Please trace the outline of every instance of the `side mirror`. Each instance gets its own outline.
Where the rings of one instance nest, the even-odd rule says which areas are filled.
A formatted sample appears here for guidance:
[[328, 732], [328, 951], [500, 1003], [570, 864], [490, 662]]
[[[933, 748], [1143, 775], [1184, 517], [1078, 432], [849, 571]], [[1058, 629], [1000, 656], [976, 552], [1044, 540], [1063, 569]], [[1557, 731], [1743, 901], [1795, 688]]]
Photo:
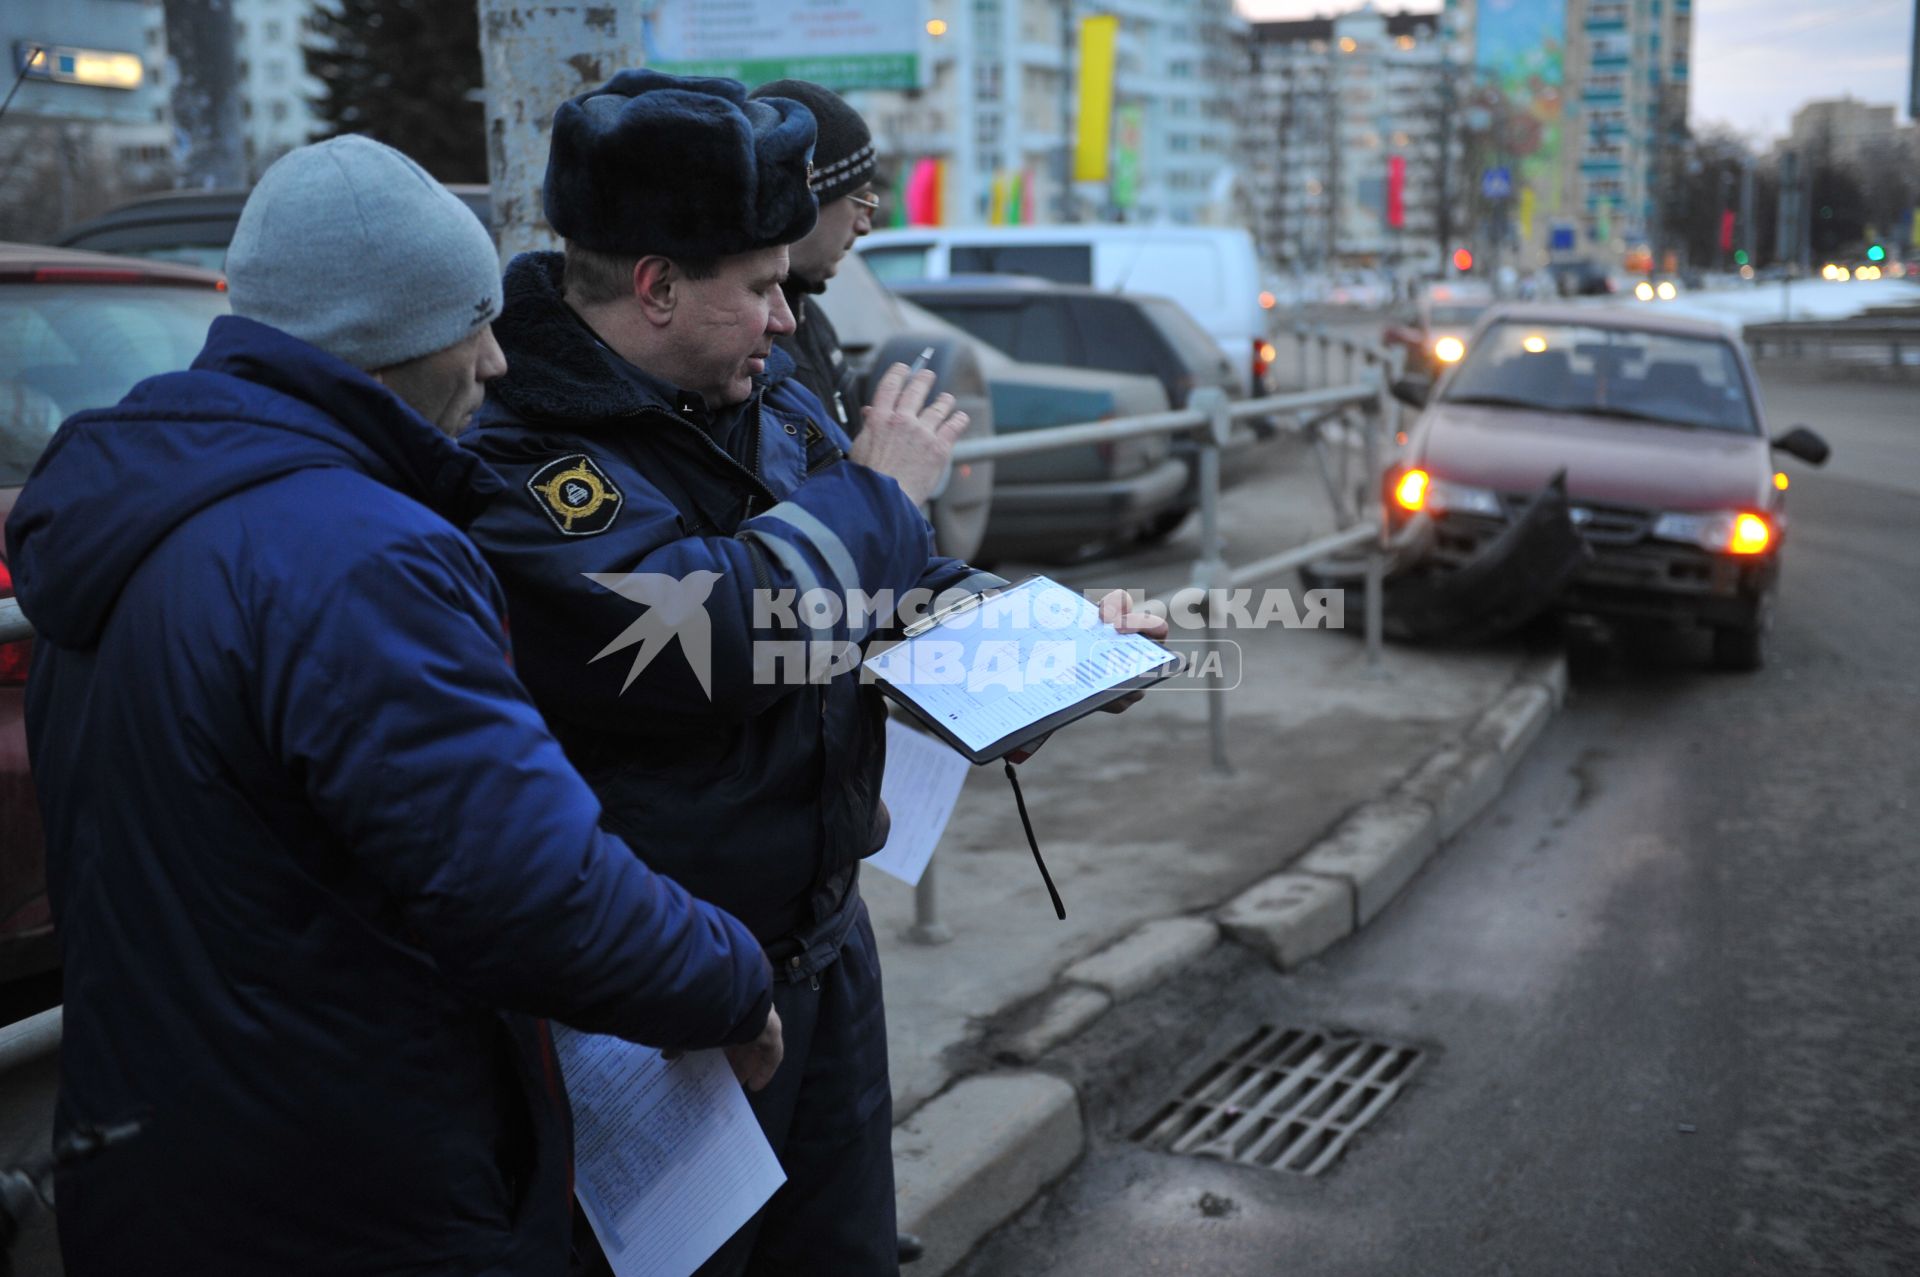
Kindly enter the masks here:
[[1416, 408], [1424, 408], [1430, 399], [1433, 389], [1432, 379], [1422, 376], [1412, 375], [1397, 380], [1390, 386], [1390, 392], [1394, 398], [1407, 405]]
[[1771, 447], [1787, 453], [1814, 466], [1822, 465], [1829, 459], [1831, 448], [1821, 436], [1804, 425], [1797, 425], [1771, 441]]

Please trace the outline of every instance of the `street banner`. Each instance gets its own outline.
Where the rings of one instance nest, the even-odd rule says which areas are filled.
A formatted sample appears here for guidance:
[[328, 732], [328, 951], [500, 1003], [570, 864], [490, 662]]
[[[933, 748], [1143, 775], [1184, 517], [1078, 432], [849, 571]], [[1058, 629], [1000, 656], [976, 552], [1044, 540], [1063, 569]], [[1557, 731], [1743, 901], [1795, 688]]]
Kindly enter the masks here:
[[1115, 15], [1096, 15], [1081, 19], [1079, 37], [1079, 74], [1077, 131], [1073, 171], [1074, 181], [1105, 181], [1109, 179], [1116, 50], [1120, 18]]
[[838, 90], [874, 88], [911, 90], [924, 88], [922, 55], [925, 39], [922, 4], [887, 0], [837, 0], [824, 6], [817, 0], [755, 0], [751, 3], [715, 3], [711, 0], [640, 0], [641, 34], [646, 66], [675, 74], [732, 77], [751, 86], [782, 78], [804, 79]]
[[1116, 208], [1130, 209], [1137, 203], [1141, 169], [1141, 158], [1144, 145], [1144, 120], [1142, 107], [1136, 102], [1119, 107], [1115, 114], [1116, 130], [1111, 198]]

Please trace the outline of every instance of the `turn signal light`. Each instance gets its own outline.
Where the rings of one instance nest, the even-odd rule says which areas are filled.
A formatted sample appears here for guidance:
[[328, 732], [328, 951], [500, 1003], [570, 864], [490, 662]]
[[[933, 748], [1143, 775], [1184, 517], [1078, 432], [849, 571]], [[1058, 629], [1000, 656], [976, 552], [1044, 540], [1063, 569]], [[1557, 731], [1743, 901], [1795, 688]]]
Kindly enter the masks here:
[[1773, 479], [1773, 484], [1777, 490], [1786, 491], [1789, 487], [1789, 476], [1784, 472], [1775, 472]]
[[1401, 508], [1410, 512], [1417, 512], [1424, 507], [1430, 477], [1427, 471], [1415, 468], [1407, 471], [1396, 483], [1394, 489], [1394, 499]]
[[1771, 530], [1765, 519], [1750, 513], [1741, 513], [1736, 517], [1728, 549], [1733, 553], [1751, 555], [1766, 552], [1771, 540]]

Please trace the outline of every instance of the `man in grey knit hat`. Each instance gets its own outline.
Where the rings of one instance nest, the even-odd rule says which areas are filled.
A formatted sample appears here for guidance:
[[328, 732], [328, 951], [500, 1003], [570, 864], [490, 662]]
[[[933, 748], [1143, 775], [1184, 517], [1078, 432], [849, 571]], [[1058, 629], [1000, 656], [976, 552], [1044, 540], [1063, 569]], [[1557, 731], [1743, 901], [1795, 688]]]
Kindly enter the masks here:
[[569, 1269], [570, 1121], [546, 1018], [676, 1051], [723, 1046], [747, 1086], [765, 1086], [782, 1057], [767, 960], [745, 925], [652, 871], [615, 835], [513, 674], [500, 587], [464, 531], [502, 485], [452, 438], [505, 362], [490, 330], [503, 302], [494, 247], [474, 215], [408, 158], [375, 142], [348, 136], [292, 152], [269, 169], [245, 206], [227, 263], [234, 314], [217, 320], [192, 368], [143, 381], [116, 407], [74, 416], [54, 438], [7, 522], [8, 560], [37, 636], [25, 710], [65, 971], [58, 1136], [134, 1124], [134, 1137], [60, 1176], [58, 1224], [67, 1274], [562, 1276]]

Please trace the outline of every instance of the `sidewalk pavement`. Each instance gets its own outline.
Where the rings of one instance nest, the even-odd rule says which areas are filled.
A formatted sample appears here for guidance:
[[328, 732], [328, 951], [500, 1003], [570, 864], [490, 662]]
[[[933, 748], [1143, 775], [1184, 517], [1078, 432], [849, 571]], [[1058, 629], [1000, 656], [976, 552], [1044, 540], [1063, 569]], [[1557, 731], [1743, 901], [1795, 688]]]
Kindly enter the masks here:
[[1374, 671], [1356, 634], [1274, 629], [1232, 634], [1244, 652], [1244, 681], [1227, 699], [1231, 776], [1211, 771], [1203, 694], [1156, 692], [1121, 716], [1096, 715], [1058, 733], [1020, 772], [1036, 834], [1068, 911], [1056, 921], [1021, 830], [1012, 795], [998, 766], [974, 769], [935, 858], [941, 914], [955, 938], [935, 947], [910, 940], [914, 891], [876, 871], [862, 877], [884, 956], [901, 1229], [922, 1234], [928, 1249], [915, 1277], [942, 1273], [1073, 1164], [1085, 1142], [1074, 1088], [1045, 1070], [1045, 1052], [1227, 938], [1254, 946], [1290, 970], [1372, 919], [1441, 845], [1488, 803], [1564, 695], [1565, 670], [1557, 655], [1529, 656], [1519, 645], [1463, 651], [1390, 648]]

